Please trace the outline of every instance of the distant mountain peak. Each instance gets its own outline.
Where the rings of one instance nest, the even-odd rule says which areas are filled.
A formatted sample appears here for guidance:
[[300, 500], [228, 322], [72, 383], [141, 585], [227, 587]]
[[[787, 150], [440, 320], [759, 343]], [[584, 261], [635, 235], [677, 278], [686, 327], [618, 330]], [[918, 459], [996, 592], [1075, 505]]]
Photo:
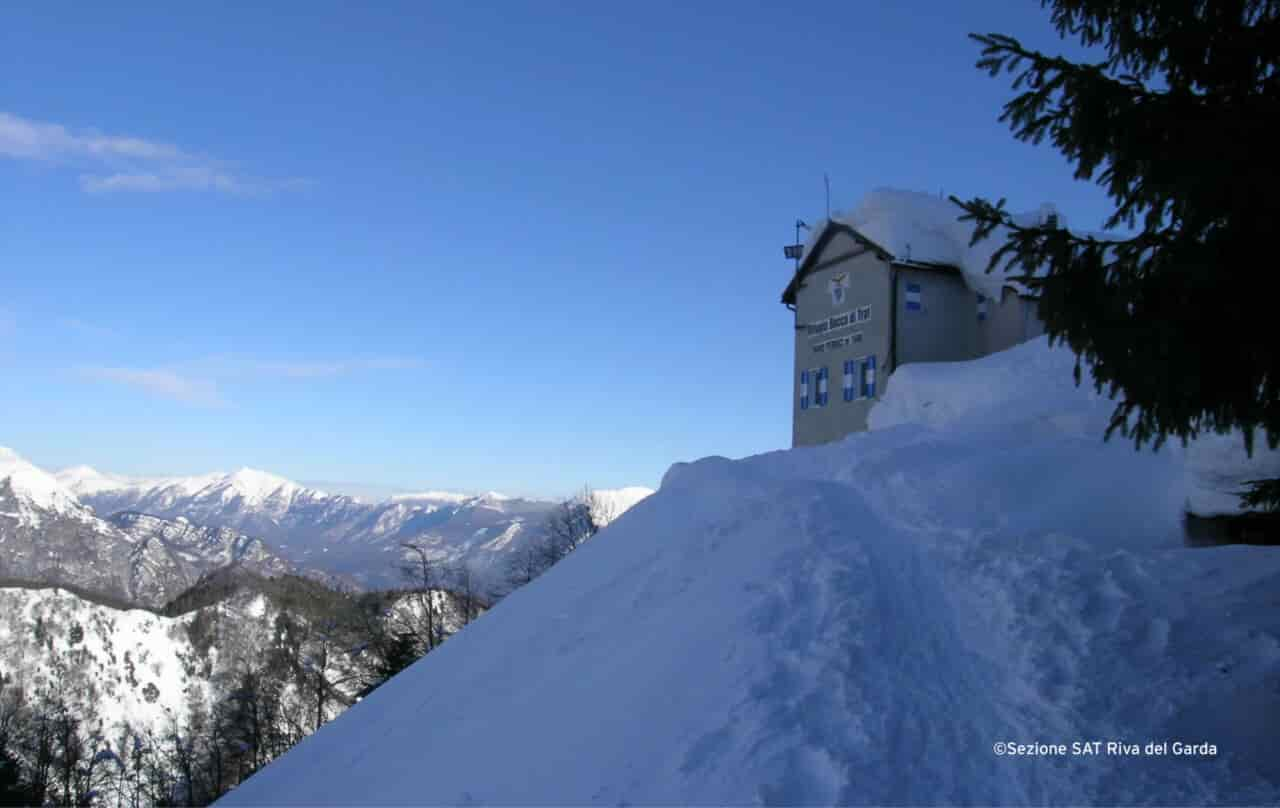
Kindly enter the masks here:
[[120, 476], [101, 472], [91, 466], [82, 464], [58, 471], [53, 475], [61, 485], [77, 497], [107, 491], [113, 491], [136, 485], [136, 481]]
[[226, 477], [226, 486], [242, 496], [248, 501], [259, 502], [282, 493], [286, 496], [292, 495], [305, 489], [285, 478], [260, 470], [244, 467]]
[[474, 495], [445, 491], [425, 491], [416, 493], [398, 494], [390, 497], [387, 501], [393, 503], [412, 503], [416, 502], [447, 503], [461, 503], [473, 499]]
[[69, 491], [52, 475], [31, 464], [11, 449], [0, 447], [0, 483], [7, 481], [12, 492], [20, 504], [65, 515], [71, 513], [84, 510], [74, 494]]

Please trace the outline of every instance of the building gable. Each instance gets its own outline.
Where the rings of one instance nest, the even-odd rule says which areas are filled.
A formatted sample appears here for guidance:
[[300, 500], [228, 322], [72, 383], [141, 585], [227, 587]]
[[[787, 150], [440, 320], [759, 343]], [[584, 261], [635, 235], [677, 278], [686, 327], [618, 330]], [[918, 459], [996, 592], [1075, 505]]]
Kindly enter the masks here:
[[889, 260], [893, 256], [846, 224], [828, 220], [811, 246], [806, 252], [795, 274], [782, 294], [782, 302], [790, 307], [796, 305], [796, 295], [808, 276], [834, 264], [873, 251], [883, 260]]

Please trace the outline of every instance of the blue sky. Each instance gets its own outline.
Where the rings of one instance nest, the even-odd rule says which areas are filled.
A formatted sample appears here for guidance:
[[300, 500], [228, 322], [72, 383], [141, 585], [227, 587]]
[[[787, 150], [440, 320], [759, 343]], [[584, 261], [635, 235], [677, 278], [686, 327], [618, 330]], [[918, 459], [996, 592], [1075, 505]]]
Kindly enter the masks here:
[[1101, 190], [1077, 181], [1056, 151], [1016, 143], [997, 119], [1009, 82], [979, 73], [968, 31], [1004, 31], [1048, 50], [1065, 50], [1036, 2], [778, 4], [507, 4], [436, 3], [186, 7], [41, 3], [7, 10], [0, 37], [0, 369], [0, 441], [47, 469], [82, 463], [124, 474], [182, 474], [252, 465], [297, 479], [558, 495], [582, 486], [656, 485], [669, 464], [712, 454], [743, 456], [790, 445], [791, 314], [777, 301], [791, 269], [780, 253], [797, 219], [823, 215], [823, 171], [831, 175], [833, 208], [850, 207], [875, 186], [1008, 197], [1014, 210], [1054, 200], [1076, 226], [1098, 227], [1109, 210]]

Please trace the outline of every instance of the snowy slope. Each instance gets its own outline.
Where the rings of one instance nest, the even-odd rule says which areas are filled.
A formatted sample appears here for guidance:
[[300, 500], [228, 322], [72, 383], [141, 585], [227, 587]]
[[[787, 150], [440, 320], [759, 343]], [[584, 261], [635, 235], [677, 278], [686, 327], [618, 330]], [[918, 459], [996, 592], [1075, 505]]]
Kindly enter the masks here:
[[[1280, 798], [1275, 716], [1280, 715], [1280, 553], [1261, 547], [1186, 548], [1179, 524], [1189, 489], [1184, 451], [1138, 452], [1119, 440], [1104, 444], [1097, 437], [1111, 406], [1061, 379], [1064, 362], [1040, 340], [963, 366], [919, 366], [890, 380], [880, 429], [828, 446], [777, 452], [737, 461], [713, 458], [672, 467], [660, 488], [588, 544], [222, 800], [227, 805], [278, 804], [1082, 804], [1275, 804]], [[1066, 755], [1007, 757], [992, 752], [996, 742], [1066, 744], [1093, 741], [1170, 742], [1166, 756]], [[1174, 755], [1172, 743], [1214, 743], [1217, 755]], [[942, 378], [962, 403], [948, 410], [936, 394]]]

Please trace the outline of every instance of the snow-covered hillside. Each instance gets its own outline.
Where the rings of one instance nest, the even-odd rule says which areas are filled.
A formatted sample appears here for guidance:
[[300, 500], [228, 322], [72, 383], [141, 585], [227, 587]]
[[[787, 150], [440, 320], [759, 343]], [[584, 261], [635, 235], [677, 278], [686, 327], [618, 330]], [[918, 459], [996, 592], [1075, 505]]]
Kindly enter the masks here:
[[261, 619], [266, 606], [261, 596], [228, 601], [218, 610], [222, 620], [234, 623], [237, 646], [199, 651], [192, 643], [187, 629], [199, 613], [169, 618], [139, 609], [121, 610], [94, 603], [60, 589], [0, 589], [0, 666], [12, 685], [29, 693], [49, 691], [65, 699], [83, 716], [97, 719], [109, 730], [126, 724], [140, 731], [150, 728], [160, 732], [172, 718], [183, 718], [191, 701], [208, 701], [214, 669], [221, 653], [223, 668], [229, 659], [258, 653], [270, 638], [270, 623]]
[[[827, 446], [776, 452], [736, 461], [716, 457], [672, 467], [660, 487], [578, 551], [224, 798], [225, 804], [1067, 804], [1276, 804], [1280, 799], [1275, 717], [1280, 715], [1280, 553], [1271, 547], [1186, 548], [1180, 520], [1192, 486], [1183, 449], [1138, 453], [1123, 441], [1099, 441], [1111, 404], [1070, 385], [1070, 359], [1039, 341], [964, 365], [906, 367], [893, 377], [872, 421], [882, 428]], [[1064, 744], [1064, 753], [1008, 754], [1008, 744]], [[1137, 744], [1138, 754], [1112, 752], [1105, 742]], [[1072, 754], [1091, 741], [1104, 742], [1096, 755]], [[1166, 743], [1164, 755], [1143, 754], [1147, 743]]]

